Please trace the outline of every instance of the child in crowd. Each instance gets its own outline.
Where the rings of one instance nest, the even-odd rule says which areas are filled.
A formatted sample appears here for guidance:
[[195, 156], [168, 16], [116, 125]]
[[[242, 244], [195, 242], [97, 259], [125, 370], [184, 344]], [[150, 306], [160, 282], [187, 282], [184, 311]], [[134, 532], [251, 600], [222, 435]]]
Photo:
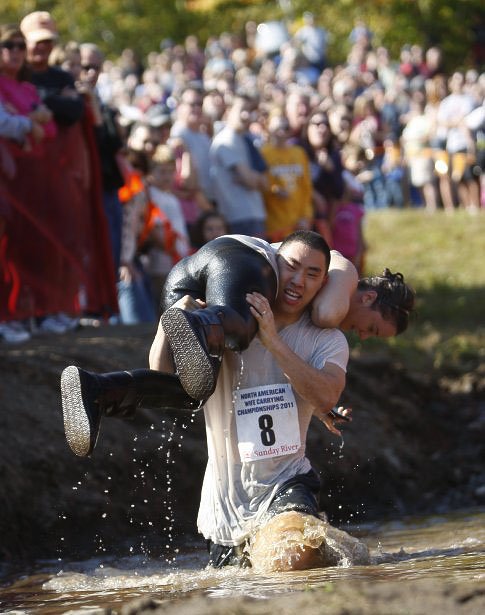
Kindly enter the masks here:
[[142, 256], [150, 247], [155, 246], [163, 249], [173, 241], [173, 232], [166, 216], [150, 201], [146, 180], [149, 170], [149, 158], [145, 152], [129, 149], [124, 162], [123, 174], [125, 178], [125, 184], [119, 191], [119, 198], [123, 205], [123, 222], [121, 244], [121, 263], [119, 273], [118, 296], [121, 324], [137, 324], [143, 322], [152, 322], [156, 321], [155, 298], [152, 294], [150, 279], [144, 267]]
[[194, 226], [191, 234], [192, 244], [195, 249], [198, 249], [210, 241], [216, 238], [229, 233], [229, 229], [228, 224], [224, 216], [220, 213], [214, 210], [205, 212], [199, 217]]
[[166, 241], [163, 249], [155, 245], [150, 245], [143, 257], [144, 266], [151, 280], [152, 293], [158, 306], [159, 298], [166, 278], [173, 265], [191, 252], [191, 246], [185, 220], [179, 200], [172, 192], [176, 170], [176, 164], [175, 153], [170, 146], [164, 144], [157, 147], [151, 160], [149, 173], [147, 177], [148, 193], [149, 199], [169, 221], [172, 235], [170, 241]]
[[363, 160], [365, 154], [356, 146], [347, 146], [342, 153], [342, 160], [345, 167], [343, 172], [344, 186], [344, 195], [336, 207], [331, 220], [332, 242], [332, 247], [353, 263], [360, 276], [364, 267], [364, 258], [366, 246], [363, 234], [363, 220], [365, 212], [364, 205], [364, 189], [361, 176], [365, 179], [366, 170], [362, 170], [365, 164]]
[[397, 138], [390, 137], [384, 140], [384, 155], [382, 163], [382, 170], [384, 178], [384, 183], [388, 206], [394, 206], [400, 208], [404, 206], [403, 182], [404, 172], [401, 148]]

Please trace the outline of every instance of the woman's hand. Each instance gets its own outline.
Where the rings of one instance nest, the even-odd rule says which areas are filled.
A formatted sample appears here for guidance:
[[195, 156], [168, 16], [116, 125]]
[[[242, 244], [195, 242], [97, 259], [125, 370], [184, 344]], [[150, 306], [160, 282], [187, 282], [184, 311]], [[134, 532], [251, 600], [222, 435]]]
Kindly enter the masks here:
[[44, 124], [49, 122], [52, 120], [53, 116], [52, 112], [44, 105], [40, 103], [29, 115], [30, 119], [34, 122], [36, 122], [40, 124]]
[[174, 303], [171, 307], [174, 307], [190, 312], [206, 307], [206, 303], [200, 299], [195, 299], [189, 295], [185, 295]]

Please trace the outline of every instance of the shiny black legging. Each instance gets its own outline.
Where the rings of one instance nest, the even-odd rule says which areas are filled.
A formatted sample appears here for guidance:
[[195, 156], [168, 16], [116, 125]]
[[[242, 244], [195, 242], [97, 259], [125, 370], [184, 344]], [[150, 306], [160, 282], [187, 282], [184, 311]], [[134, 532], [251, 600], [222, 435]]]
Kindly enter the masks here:
[[207, 243], [194, 254], [183, 259], [173, 267], [166, 281], [161, 297], [161, 309], [166, 310], [182, 297], [188, 295], [206, 302], [208, 309], [214, 308], [218, 314], [222, 313], [222, 318], [226, 339], [226, 347], [235, 350], [245, 350], [257, 331], [257, 322], [250, 312], [246, 297], [246, 293], [259, 292], [272, 302], [276, 296], [277, 286], [276, 274], [268, 261], [255, 250], [231, 237], [223, 236]]

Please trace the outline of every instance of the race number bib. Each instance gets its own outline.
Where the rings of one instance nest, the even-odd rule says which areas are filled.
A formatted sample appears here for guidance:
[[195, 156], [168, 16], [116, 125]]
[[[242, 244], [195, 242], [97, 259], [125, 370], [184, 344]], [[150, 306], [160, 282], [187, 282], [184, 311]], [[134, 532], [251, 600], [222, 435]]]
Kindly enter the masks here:
[[237, 390], [235, 394], [235, 410], [239, 452], [242, 461], [255, 461], [295, 453], [301, 446], [297, 406], [291, 384], [280, 384], [261, 386]]

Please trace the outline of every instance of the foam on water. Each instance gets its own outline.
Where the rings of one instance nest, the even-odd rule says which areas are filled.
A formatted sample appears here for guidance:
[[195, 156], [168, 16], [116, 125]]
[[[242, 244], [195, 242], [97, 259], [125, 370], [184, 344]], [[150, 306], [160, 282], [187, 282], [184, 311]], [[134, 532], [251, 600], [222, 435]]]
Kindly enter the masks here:
[[[155, 571], [154, 567], [150, 570], [121, 570], [117, 568], [102, 566], [89, 573], [69, 572], [61, 572], [41, 586], [44, 590], [62, 593], [81, 592], [103, 593], [110, 591], [141, 588], [148, 590], [166, 591], [172, 593], [181, 592], [185, 593], [219, 584], [234, 576], [234, 568], [227, 568], [218, 570], [213, 568], [205, 568], [198, 570], [179, 569], [167, 571]], [[237, 569], [237, 576], [251, 576], [251, 571]]]
[[282, 571], [300, 568], [306, 557], [310, 557], [313, 564], [320, 567], [333, 566], [348, 567], [354, 565], [361, 565], [370, 563], [370, 557], [366, 545], [354, 537], [332, 526], [325, 520], [291, 511], [287, 511], [271, 518], [262, 530], [258, 531], [252, 538], [249, 550], [249, 555], [255, 572]]

